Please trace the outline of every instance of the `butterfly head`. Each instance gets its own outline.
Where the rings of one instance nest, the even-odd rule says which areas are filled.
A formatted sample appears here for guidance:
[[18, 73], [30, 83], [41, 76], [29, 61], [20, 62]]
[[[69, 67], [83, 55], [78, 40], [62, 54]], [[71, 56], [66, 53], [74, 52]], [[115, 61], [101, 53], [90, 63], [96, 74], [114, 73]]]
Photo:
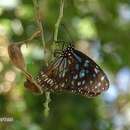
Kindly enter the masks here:
[[71, 43], [68, 47], [63, 50], [62, 55], [62, 56], [67, 57], [71, 56], [72, 52], [73, 52], [74, 48], [72, 44]]

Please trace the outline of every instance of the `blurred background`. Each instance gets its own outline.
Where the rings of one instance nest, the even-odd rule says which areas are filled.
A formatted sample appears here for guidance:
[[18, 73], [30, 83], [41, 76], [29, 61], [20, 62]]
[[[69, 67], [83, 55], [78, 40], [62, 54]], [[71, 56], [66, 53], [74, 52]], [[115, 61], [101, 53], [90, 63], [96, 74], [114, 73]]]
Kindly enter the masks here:
[[[74, 130], [130, 130], [130, 58], [130, 0], [65, 0], [64, 16], [60, 27], [58, 39], [68, 41], [75, 41], [74, 44], [78, 49], [88, 55], [93, 59], [101, 66], [108, 76], [110, 81], [110, 89], [97, 97], [92, 99], [65, 93], [52, 93], [51, 96], [50, 111], [48, 119], [44, 117], [44, 107], [45, 97], [44, 95], [40, 96], [34, 94], [25, 89], [23, 84], [25, 80], [25, 78], [17, 68], [12, 65], [8, 56], [7, 47], [9, 44], [27, 39], [37, 30], [36, 18], [32, 0], [0, 0], [0, 117], [13, 117], [13, 122], [0, 122], [0, 130]], [[41, 16], [43, 21], [44, 32], [47, 48], [48, 56], [52, 53], [50, 46], [53, 40], [54, 25], [59, 14], [59, 0], [39, 0]], [[42, 67], [45, 66], [45, 63], [41, 39], [37, 38], [32, 41], [27, 47], [23, 45], [22, 47], [22, 51], [24, 55], [28, 70], [34, 77]]]

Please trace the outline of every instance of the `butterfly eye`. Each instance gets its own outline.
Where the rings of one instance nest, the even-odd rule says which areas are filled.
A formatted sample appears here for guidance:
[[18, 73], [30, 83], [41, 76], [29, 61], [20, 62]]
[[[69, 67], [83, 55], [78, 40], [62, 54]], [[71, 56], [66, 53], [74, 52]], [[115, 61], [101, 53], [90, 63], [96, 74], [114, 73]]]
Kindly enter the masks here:
[[90, 58], [81, 52], [69, 46], [69, 47], [63, 50], [62, 55], [55, 59], [53, 63], [49, 65], [47, 69], [40, 72], [36, 78], [37, 83], [42, 87], [42, 89], [49, 91], [67, 91], [75, 94], [79, 94], [88, 97], [93, 97], [97, 96], [109, 88], [109, 82], [107, 77], [103, 70]]

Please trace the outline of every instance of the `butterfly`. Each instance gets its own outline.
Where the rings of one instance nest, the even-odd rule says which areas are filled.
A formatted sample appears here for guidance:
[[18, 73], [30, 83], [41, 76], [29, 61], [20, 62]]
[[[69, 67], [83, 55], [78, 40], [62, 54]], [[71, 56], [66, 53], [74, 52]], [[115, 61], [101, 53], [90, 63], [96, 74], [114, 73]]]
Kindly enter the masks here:
[[[70, 92], [75, 94], [79, 94], [88, 97], [93, 97], [97, 96], [109, 88], [109, 81], [105, 73], [104, 72], [93, 60], [83, 53], [77, 50], [71, 45], [70, 45], [62, 51], [59, 56], [55, 59], [53, 63], [52, 63], [45, 69], [40, 71], [38, 75], [37, 75], [35, 79], [38, 85], [45, 91], [65, 91]], [[28, 87], [29, 83], [29, 80], [25, 82], [25, 86]]]

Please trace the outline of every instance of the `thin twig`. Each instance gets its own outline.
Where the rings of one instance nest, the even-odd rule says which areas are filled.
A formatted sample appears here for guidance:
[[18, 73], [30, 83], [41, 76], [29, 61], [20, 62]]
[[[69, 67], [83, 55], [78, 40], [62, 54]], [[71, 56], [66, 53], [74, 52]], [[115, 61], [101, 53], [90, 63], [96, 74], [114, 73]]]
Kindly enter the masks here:
[[60, 9], [59, 16], [55, 25], [54, 38], [54, 42], [57, 41], [58, 37], [58, 33], [60, 24], [63, 16], [64, 6], [64, 0], [61, 0], [60, 7]]
[[30, 43], [30, 42], [41, 35], [41, 31], [39, 30], [35, 32], [30, 36], [30, 37], [22, 41], [17, 42], [15, 43], [19, 44], [20, 47], [21, 45]]
[[[61, 0], [60, 2], [60, 6], [59, 15], [57, 20], [55, 24], [54, 37], [53, 41], [54, 40], [52, 47], [52, 54], [54, 54], [54, 48], [56, 41], [59, 41], [57, 40], [58, 38], [59, 27], [63, 16], [64, 10], [64, 0]], [[53, 55], [52, 56], [53, 58]]]
[[[40, 15], [40, 11], [38, 1], [37, 0], [33, 0], [34, 5], [36, 13], [36, 17], [37, 23], [41, 31], [41, 35], [43, 47], [44, 55], [47, 53], [44, 51], [46, 51], [45, 42], [44, 34], [43, 29], [42, 23]], [[50, 92], [45, 92], [46, 102], [45, 100], [44, 106], [45, 110], [44, 108], [44, 116], [47, 117], [48, 117], [49, 113], [49, 109], [50, 111], [49, 106], [49, 102], [51, 101], [50, 96]]]
[[38, 0], [33, 0], [34, 8], [35, 8], [36, 16], [37, 23], [41, 31], [41, 36], [43, 47], [43, 52], [45, 55], [46, 46], [45, 45], [45, 41], [44, 34], [43, 27], [40, 14], [40, 10], [38, 2]]
[[41, 30], [37, 30], [39, 31], [34, 32], [30, 38], [29, 38], [24, 42], [28, 42], [27, 43], [31, 41], [35, 38], [39, 36], [41, 34]]
[[[43, 46], [44, 51], [43, 49], [44, 53], [45, 53], [45, 48], [46, 50], [45, 45], [45, 40], [43, 30], [42, 23], [39, 13], [40, 10], [39, 9], [38, 0], [33, 0], [34, 5], [36, 13], [37, 21], [39, 27], [41, 31], [41, 34]], [[59, 28], [61, 20], [63, 16], [64, 2], [64, 0], [61, 0], [60, 7], [60, 11], [59, 16], [55, 25], [54, 38], [54, 42], [57, 41]], [[50, 96], [50, 92], [46, 92], [45, 94], [46, 96], [46, 100], [44, 104], [45, 109], [44, 112], [45, 117], [47, 117], [49, 114], [49, 102], [51, 101]]]

